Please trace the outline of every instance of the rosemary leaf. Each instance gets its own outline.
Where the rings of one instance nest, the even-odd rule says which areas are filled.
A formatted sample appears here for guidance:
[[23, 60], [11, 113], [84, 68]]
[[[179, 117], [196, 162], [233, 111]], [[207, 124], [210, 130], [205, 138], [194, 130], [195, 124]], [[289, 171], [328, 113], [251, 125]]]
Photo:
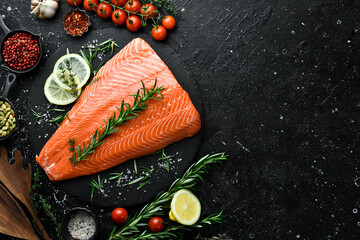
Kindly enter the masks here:
[[109, 174], [113, 176], [109, 177], [109, 180], [113, 180], [117, 179], [117, 186], [120, 186], [123, 174], [123, 172], [119, 173], [111, 173]]

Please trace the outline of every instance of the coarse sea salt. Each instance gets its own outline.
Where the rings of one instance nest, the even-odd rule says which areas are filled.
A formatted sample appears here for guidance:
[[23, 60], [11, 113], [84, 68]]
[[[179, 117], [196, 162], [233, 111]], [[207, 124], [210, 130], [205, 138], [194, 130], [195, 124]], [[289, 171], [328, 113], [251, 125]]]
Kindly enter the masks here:
[[81, 240], [87, 240], [91, 238], [94, 234], [96, 230], [96, 224], [94, 219], [89, 213], [81, 211], [77, 211], [79, 212], [76, 212], [71, 216], [67, 225], [69, 233], [74, 239]]

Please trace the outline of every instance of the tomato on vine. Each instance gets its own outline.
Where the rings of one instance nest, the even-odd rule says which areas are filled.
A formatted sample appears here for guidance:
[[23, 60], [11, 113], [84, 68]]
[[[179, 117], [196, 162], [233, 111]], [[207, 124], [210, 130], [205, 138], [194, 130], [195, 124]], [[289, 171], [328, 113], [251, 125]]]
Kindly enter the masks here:
[[110, 17], [111, 17], [113, 10], [112, 6], [108, 3], [104, 2], [102, 2], [98, 5], [97, 10], [97, 15], [101, 18], [106, 19]]
[[160, 41], [164, 40], [166, 38], [167, 34], [167, 30], [162, 26], [156, 26], [152, 29], [151, 34], [152, 36], [155, 40]]
[[111, 3], [116, 6], [120, 7], [124, 6], [127, 1], [128, 0], [111, 0]]
[[164, 220], [160, 217], [154, 217], [150, 219], [148, 225], [151, 231], [154, 232], [159, 232], [163, 230], [164, 228], [164, 223], [163, 225]]
[[151, 4], [145, 4], [141, 7], [140, 14], [144, 16], [145, 19], [149, 19], [154, 17], [157, 12], [158, 12], [155, 6]]
[[126, 8], [124, 9], [130, 12], [130, 15], [134, 15], [134, 13], [136, 13], [140, 10], [141, 6], [141, 2], [140, 4], [139, 0], [131, 0], [127, 1], [124, 8]]
[[176, 23], [176, 22], [174, 17], [169, 15], [170, 16], [166, 16], [162, 21], [162, 25], [168, 30], [173, 29], [175, 27]]
[[75, 7], [76, 6], [80, 6], [82, 4], [83, 0], [66, 0], [67, 3], [71, 6]]
[[141, 26], [141, 20], [138, 16], [134, 15], [130, 16], [129, 16], [126, 22], [126, 26], [130, 31], [135, 32], [139, 30], [140, 30]]
[[127, 19], [127, 15], [125, 11], [121, 9], [117, 9], [114, 11], [113, 12], [111, 17], [113, 22], [117, 25], [121, 25], [125, 24], [125, 23]]
[[97, 7], [99, 3], [99, 0], [84, 0], [83, 5], [86, 10], [91, 12], [96, 11]]

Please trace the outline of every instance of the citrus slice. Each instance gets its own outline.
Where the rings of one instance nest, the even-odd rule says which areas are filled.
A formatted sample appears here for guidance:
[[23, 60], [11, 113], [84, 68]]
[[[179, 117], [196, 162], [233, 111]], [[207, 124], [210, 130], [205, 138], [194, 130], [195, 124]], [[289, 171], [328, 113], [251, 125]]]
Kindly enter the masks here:
[[77, 99], [80, 94], [81, 90], [73, 90], [69, 91], [64, 89], [60, 87], [54, 79], [54, 74], [51, 74], [46, 81], [44, 87], [44, 93], [49, 102], [58, 105], [65, 105], [69, 104], [73, 102]]
[[183, 224], [184, 225], [191, 225], [197, 222], [200, 216], [201, 211], [201, 207], [200, 202], [196, 196], [190, 191], [185, 189], [182, 189], [175, 193], [175, 194], [171, 202], [171, 209], [169, 215], [170, 219], [174, 219], [179, 223]]
[[66, 90], [79, 89], [86, 84], [89, 78], [91, 73], [90, 68], [84, 58], [77, 54], [67, 54], [58, 59], [55, 64], [53, 72], [54, 74], [54, 79], [58, 85], [62, 88]]

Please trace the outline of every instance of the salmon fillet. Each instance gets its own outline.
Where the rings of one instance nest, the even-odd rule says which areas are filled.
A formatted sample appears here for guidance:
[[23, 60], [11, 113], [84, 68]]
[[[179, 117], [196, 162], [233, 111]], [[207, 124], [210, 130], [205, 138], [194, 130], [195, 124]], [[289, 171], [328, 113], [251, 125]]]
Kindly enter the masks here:
[[[149, 154], [159, 150], [174, 142], [194, 135], [200, 130], [201, 124], [200, 117], [188, 94], [179, 84], [167, 66], [145, 40], [138, 38], [133, 40], [102, 67], [94, 78], [100, 78], [94, 83], [87, 86], [68, 114], [70, 120], [65, 119], [57, 130], [44, 146], [36, 160], [45, 171], [51, 181], [59, 181], [96, 173], [118, 165], [128, 160]], [[133, 97], [128, 95], [136, 93], [138, 89], [142, 87], [140, 79], [144, 82], [146, 88], [151, 88], [154, 84], [156, 78], [158, 87], [163, 85], [166, 89], [162, 92], [164, 100], [151, 99], [147, 102], [149, 108], [141, 112], [138, 117], [131, 120], [119, 127], [119, 131], [107, 137], [102, 145], [98, 146], [92, 154], [87, 157], [89, 161], [80, 161], [73, 166], [70, 159], [74, 154], [69, 150], [70, 146], [69, 139], [75, 139], [75, 146], [82, 146], [83, 140], [87, 145], [98, 128], [116, 112], [118, 116], [116, 107], [120, 107], [122, 100], [132, 105]]]

